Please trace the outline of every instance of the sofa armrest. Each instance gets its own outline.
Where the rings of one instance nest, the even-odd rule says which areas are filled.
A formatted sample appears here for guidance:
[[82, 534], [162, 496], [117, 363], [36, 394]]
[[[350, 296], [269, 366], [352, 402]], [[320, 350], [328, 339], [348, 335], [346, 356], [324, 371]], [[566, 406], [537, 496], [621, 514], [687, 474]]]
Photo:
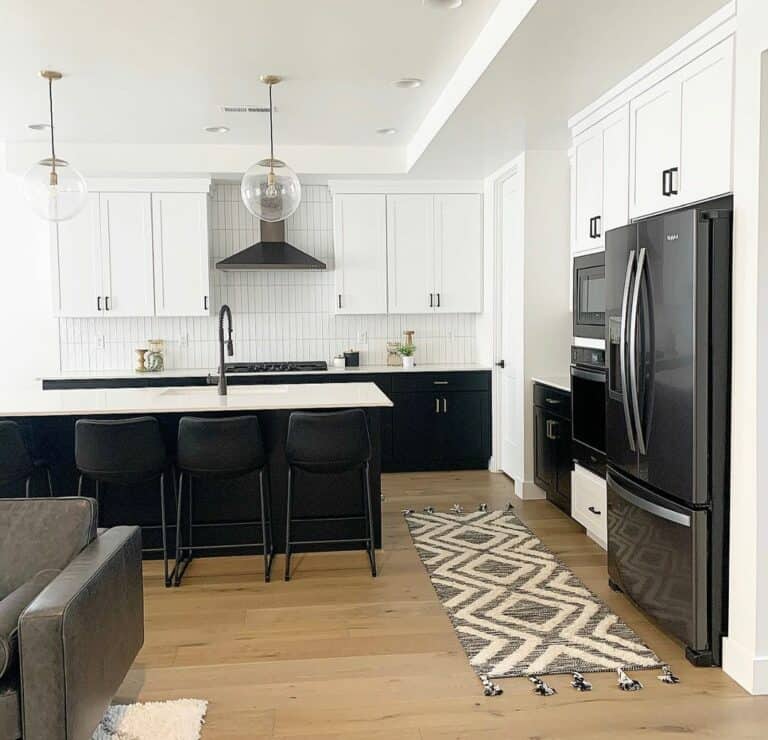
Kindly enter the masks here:
[[139, 527], [115, 527], [93, 540], [42, 592], [22, 614], [19, 627], [19, 646], [22, 694], [22, 719], [25, 739], [33, 740], [70, 740], [91, 737], [142, 645], [144, 640], [141, 535]]

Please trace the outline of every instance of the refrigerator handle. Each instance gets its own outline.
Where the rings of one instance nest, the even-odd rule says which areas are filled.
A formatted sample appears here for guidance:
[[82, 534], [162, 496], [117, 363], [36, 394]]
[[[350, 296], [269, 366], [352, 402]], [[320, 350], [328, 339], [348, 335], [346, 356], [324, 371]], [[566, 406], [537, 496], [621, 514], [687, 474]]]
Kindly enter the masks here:
[[636, 451], [629, 403], [629, 387], [627, 371], [627, 319], [630, 287], [635, 257], [635, 252], [631, 251], [628, 256], [622, 301], [620, 339], [620, 371], [622, 387], [622, 401], [629, 446], [631, 451]]
[[639, 298], [642, 278], [646, 260], [646, 248], [642, 247], [640, 251], [635, 278], [629, 331], [630, 357], [630, 379], [631, 393], [637, 439], [637, 444], [640, 454], [646, 455], [646, 448], [642, 425], [639, 401], [637, 375], [637, 343], [636, 338], [639, 307]]

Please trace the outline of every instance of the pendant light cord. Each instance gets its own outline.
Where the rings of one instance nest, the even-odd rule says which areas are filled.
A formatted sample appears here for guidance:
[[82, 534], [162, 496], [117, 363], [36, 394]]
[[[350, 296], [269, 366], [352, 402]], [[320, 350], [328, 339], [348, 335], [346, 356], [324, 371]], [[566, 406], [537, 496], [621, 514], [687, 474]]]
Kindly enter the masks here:
[[270, 150], [271, 168], [273, 171], [274, 165], [274, 150], [273, 127], [273, 113], [272, 90], [273, 86], [271, 83], [269, 86], [269, 102], [270, 112], [269, 116], [270, 124]]
[[56, 173], [56, 164], [55, 145], [53, 117], [53, 106], [52, 83], [53, 81], [50, 77], [48, 81], [49, 85], [49, 112], [51, 135], [50, 133], [51, 144], [52, 166], [52, 172]]

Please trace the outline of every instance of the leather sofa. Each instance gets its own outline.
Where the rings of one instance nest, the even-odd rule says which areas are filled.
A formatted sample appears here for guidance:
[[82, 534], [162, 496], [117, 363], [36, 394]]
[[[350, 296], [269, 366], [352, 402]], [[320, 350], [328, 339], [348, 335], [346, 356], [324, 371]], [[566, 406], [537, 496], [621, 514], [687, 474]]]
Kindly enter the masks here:
[[97, 504], [92, 498], [0, 499], [0, 740], [86, 740], [90, 738], [140, 650], [144, 640], [141, 544], [139, 527], [119, 527], [97, 531]]

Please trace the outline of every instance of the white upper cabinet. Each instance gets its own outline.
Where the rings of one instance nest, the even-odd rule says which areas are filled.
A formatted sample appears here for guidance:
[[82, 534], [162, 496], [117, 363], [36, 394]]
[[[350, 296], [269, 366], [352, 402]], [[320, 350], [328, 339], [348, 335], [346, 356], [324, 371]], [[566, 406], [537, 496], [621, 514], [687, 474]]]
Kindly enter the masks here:
[[595, 224], [602, 212], [603, 171], [602, 130], [598, 125], [583, 134], [581, 138], [574, 143], [573, 166], [575, 170], [575, 185], [576, 189], [574, 223], [574, 253], [598, 248], [595, 237]]
[[101, 193], [99, 197], [101, 217], [101, 256], [103, 275], [103, 287], [104, 313], [114, 317], [145, 316], [154, 316], [154, 292], [151, 197], [149, 193]]
[[340, 194], [334, 200], [335, 312], [341, 314], [387, 314], [387, 261], [386, 224], [386, 196], [382, 194]]
[[387, 196], [387, 249], [389, 313], [417, 313], [432, 312], [436, 304], [434, 279], [435, 267], [435, 221], [434, 194], [399, 194]]
[[662, 81], [636, 97], [631, 104], [631, 165], [630, 216], [636, 217], [672, 208], [730, 192], [732, 183], [731, 172], [731, 124], [733, 105], [732, 77], [733, 73], [733, 37], [729, 37], [694, 59]]
[[483, 311], [483, 271], [482, 248], [483, 239], [482, 196], [478, 194], [446, 194], [435, 196], [435, 279], [433, 304], [437, 312], [460, 313], [478, 313]]
[[604, 235], [606, 231], [627, 224], [629, 217], [629, 108], [625, 106], [606, 118], [602, 124], [602, 144], [603, 148], [602, 177], [603, 189], [601, 218], [597, 225], [597, 229], [600, 245], [604, 247]]
[[208, 196], [202, 193], [153, 193], [151, 197], [154, 255], [154, 275], [155, 307], [157, 316], [204, 316], [209, 314], [209, 300], [210, 288], [208, 242]]

